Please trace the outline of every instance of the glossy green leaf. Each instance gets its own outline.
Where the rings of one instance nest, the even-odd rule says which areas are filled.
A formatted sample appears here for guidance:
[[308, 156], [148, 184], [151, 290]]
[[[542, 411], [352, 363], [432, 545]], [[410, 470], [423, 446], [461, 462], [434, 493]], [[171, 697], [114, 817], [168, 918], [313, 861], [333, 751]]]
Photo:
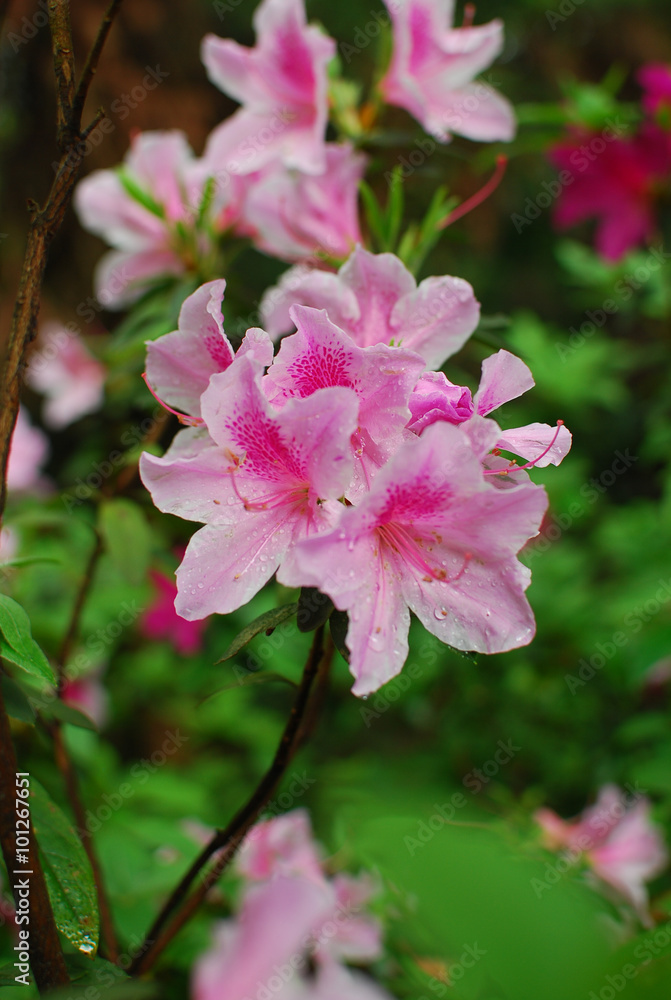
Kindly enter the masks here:
[[18, 603], [7, 596], [0, 593], [0, 655], [6, 661], [15, 665], [35, 677], [54, 683], [56, 679], [54, 672], [44, 653], [32, 637], [30, 621], [26, 612]]
[[97, 731], [96, 725], [87, 715], [75, 708], [63, 702], [58, 699], [54, 699], [49, 705], [43, 714], [67, 724], [92, 731]]
[[244, 628], [233, 641], [217, 663], [224, 662], [232, 657], [251, 641], [254, 637], [262, 632], [268, 632], [295, 615], [298, 610], [299, 603], [295, 602], [272, 610], [261, 615]]
[[58, 928], [81, 952], [91, 955], [96, 953], [99, 937], [99, 922], [96, 887], [88, 858], [80, 840], [67, 818], [36, 779], [31, 777], [30, 809], [32, 819], [55, 921]]

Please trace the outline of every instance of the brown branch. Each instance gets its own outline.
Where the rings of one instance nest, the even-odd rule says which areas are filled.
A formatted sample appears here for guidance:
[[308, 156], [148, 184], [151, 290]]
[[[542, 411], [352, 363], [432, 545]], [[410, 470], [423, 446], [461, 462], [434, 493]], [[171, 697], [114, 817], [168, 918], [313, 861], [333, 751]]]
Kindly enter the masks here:
[[[29, 896], [30, 935], [29, 942], [30, 964], [40, 993], [68, 983], [69, 979], [63, 956], [44, 876], [39, 862], [35, 837], [31, 826], [28, 833], [28, 864], [24, 866], [17, 863], [17, 810], [24, 805], [26, 800], [16, 798], [18, 767], [2, 693], [0, 688], [0, 838], [5, 864], [12, 884], [16, 907], [25, 907], [25, 887], [20, 884], [28, 882]], [[18, 826], [19, 833], [25, 836], [25, 830]]]
[[[324, 656], [324, 625], [316, 630], [313, 642], [294, 703], [271, 765], [248, 800], [235, 815], [224, 830], [219, 830], [201, 852], [168, 900], [148, 933], [143, 949], [129, 970], [130, 975], [138, 975], [149, 970], [172, 939], [198, 908], [209, 890], [230, 863], [248, 831], [257, 819], [274, 792], [296, 752], [303, 723], [315, 680], [330, 664], [330, 656]], [[214, 865], [204, 874], [197, 889], [188, 897], [189, 889], [211, 857], [221, 851]], [[174, 912], [174, 917], [167, 927], [168, 920]]]
[[75, 91], [75, 63], [68, 0], [49, 0], [48, 8], [52, 43], [54, 68], [57, 85], [57, 136], [59, 147], [63, 152], [71, 145], [78, 131], [79, 119], [74, 119], [72, 114]]

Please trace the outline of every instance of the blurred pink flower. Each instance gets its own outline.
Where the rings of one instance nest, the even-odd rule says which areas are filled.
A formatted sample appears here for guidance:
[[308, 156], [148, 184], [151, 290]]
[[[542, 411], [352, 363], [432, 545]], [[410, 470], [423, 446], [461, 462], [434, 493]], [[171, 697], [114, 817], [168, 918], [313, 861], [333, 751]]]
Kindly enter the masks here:
[[563, 185], [554, 213], [554, 221], [558, 228], [566, 229], [591, 218], [597, 219], [595, 242], [596, 250], [608, 261], [617, 261], [629, 250], [651, 238], [655, 227], [654, 207], [657, 188], [660, 182], [668, 178], [671, 171], [671, 146], [668, 135], [652, 123], [644, 123], [633, 137], [602, 139], [604, 147], [600, 153], [592, 152], [587, 157], [584, 152], [599, 136], [577, 130], [549, 151], [550, 160], [560, 172], [565, 172], [573, 179]]
[[263, 324], [273, 338], [287, 332], [294, 327], [289, 311], [292, 305], [299, 304], [326, 310], [330, 320], [347, 333], [360, 348], [380, 344], [399, 346], [418, 353], [428, 366], [440, 366], [463, 345], [478, 324], [480, 309], [471, 285], [462, 278], [447, 276], [425, 278], [419, 285], [400, 259], [391, 253], [373, 254], [358, 246], [336, 274], [328, 273], [299, 265], [287, 271], [276, 286], [264, 294], [260, 310]]
[[107, 720], [109, 708], [109, 697], [101, 679], [102, 670], [99, 669], [87, 675], [74, 678], [65, 682], [61, 697], [65, 703], [80, 710], [92, 720], [98, 728], [102, 728]]
[[650, 802], [638, 794], [632, 803], [627, 801], [627, 794], [612, 785], [606, 785], [601, 790], [595, 804], [584, 811], [575, 821], [565, 821], [549, 809], [539, 809], [534, 816], [543, 831], [546, 846], [552, 850], [566, 849], [584, 855], [594, 872], [604, 881], [612, 886], [635, 907], [642, 917], [646, 918], [648, 899], [645, 884], [663, 871], [668, 863], [668, 854], [660, 833], [650, 820]]
[[145, 637], [152, 640], [165, 640], [171, 643], [178, 653], [184, 656], [195, 655], [202, 647], [202, 636], [208, 624], [207, 619], [188, 621], [178, 615], [175, 609], [175, 600], [177, 596], [177, 585], [173, 578], [157, 570], [151, 570], [149, 575], [154, 587], [154, 597], [140, 620], [140, 630]]
[[307, 25], [304, 0], [263, 0], [253, 15], [258, 44], [252, 49], [211, 34], [203, 38], [202, 57], [211, 82], [244, 106], [215, 129], [209, 140], [207, 158], [216, 162], [220, 170], [228, 169], [232, 174], [249, 174], [274, 161], [281, 161], [284, 167], [320, 175], [326, 168], [324, 141], [328, 111], [327, 84], [327, 65], [336, 53], [335, 42], [315, 27]]
[[305, 809], [297, 809], [271, 819], [259, 821], [248, 833], [237, 856], [237, 869], [249, 881], [262, 881], [278, 875], [301, 875], [322, 884], [324, 879], [318, 849], [313, 837], [309, 815]]
[[43, 482], [41, 468], [47, 457], [49, 449], [47, 436], [39, 429], [32, 426], [23, 409], [19, 409], [18, 416], [11, 440], [7, 473], [7, 488], [11, 491], [30, 491], [38, 489]]
[[[197, 266], [198, 256], [211, 250], [209, 238], [194, 226], [203, 197], [208, 174], [206, 164], [196, 160], [183, 133], [174, 130], [137, 133], [132, 140], [130, 149], [120, 169], [95, 171], [79, 183], [75, 191], [74, 204], [82, 226], [103, 239], [115, 249], [102, 258], [97, 267], [95, 281], [98, 300], [107, 308], [123, 308], [139, 297], [149, 282], [164, 274], [178, 275]], [[210, 211], [214, 215], [221, 211], [221, 197], [227, 200], [231, 193], [222, 185], [215, 187], [215, 199]]]
[[671, 66], [664, 64], [648, 64], [640, 69], [637, 75], [637, 79], [644, 92], [641, 102], [645, 113], [651, 117], [656, 117], [660, 111], [671, 112]]
[[344, 259], [362, 238], [358, 218], [358, 188], [365, 171], [366, 156], [355, 152], [349, 143], [325, 145], [325, 172], [317, 176], [289, 169], [279, 162], [268, 168], [248, 190], [241, 212], [244, 231], [263, 252], [288, 261]]
[[48, 322], [41, 330], [36, 350], [31, 356], [25, 377], [33, 389], [47, 397], [43, 410], [44, 421], [48, 427], [58, 430], [84, 415], [95, 411], [102, 405], [106, 373], [104, 366], [92, 356], [79, 336], [55, 322]]
[[448, 141], [452, 132], [480, 141], [512, 140], [516, 129], [513, 109], [509, 102], [492, 88], [473, 79], [492, 63], [503, 48], [503, 23], [497, 19], [485, 25], [450, 27], [454, 5], [452, 0], [385, 0], [392, 19], [394, 40], [391, 64], [381, 84], [382, 92], [388, 102], [406, 108], [438, 141]]

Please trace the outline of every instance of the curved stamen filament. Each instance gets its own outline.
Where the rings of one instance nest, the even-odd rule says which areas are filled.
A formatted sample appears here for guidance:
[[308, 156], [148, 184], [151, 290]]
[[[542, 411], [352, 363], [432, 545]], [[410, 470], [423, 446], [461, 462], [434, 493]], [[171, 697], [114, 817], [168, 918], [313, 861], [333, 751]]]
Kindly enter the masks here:
[[428, 563], [416, 541], [412, 537], [404, 526], [393, 522], [389, 522], [378, 526], [378, 533], [382, 540], [405, 559], [409, 564], [423, 573], [425, 580], [435, 580], [441, 582], [453, 583], [460, 579], [473, 556], [469, 551], [464, 554], [464, 562], [458, 573], [450, 578], [444, 568], [435, 569]]
[[159, 397], [153, 389], [148, 380], [147, 373], [143, 372], [142, 377], [151, 394], [164, 409], [177, 417], [179, 422], [187, 426], [191, 426], [195, 427], [204, 425], [204, 419], [184, 414], [172, 408]]
[[[557, 440], [562, 426], [564, 426], [564, 420], [558, 420], [555, 433], [552, 439], [544, 451], [533, 460], [529, 461], [522, 465], [518, 465], [512, 461], [507, 468], [496, 470], [485, 470], [484, 475], [507, 475], [512, 471], [518, 471], [533, 467], [551, 450]], [[492, 454], [496, 455], [500, 454], [500, 448], [493, 449]]]
[[229, 473], [234, 492], [247, 511], [264, 511], [278, 508], [287, 505], [304, 502], [308, 496], [308, 486], [293, 486], [260, 496], [251, 500], [241, 494], [236, 481], [236, 474], [240, 465], [234, 465], [225, 470]]
[[495, 170], [491, 177], [480, 190], [466, 200], [446, 216], [437, 226], [437, 230], [442, 230], [473, 210], [486, 200], [498, 186], [504, 175], [509, 160], [504, 154], [497, 157]]

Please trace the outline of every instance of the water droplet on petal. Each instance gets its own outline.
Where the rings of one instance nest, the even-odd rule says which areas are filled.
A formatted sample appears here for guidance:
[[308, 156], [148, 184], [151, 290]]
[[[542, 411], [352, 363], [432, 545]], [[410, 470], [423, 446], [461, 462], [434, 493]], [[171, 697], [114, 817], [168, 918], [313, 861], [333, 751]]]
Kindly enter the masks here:
[[435, 618], [438, 620], [444, 620], [448, 615], [448, 611], [445, 607], [435, 608], [433, 613]]

